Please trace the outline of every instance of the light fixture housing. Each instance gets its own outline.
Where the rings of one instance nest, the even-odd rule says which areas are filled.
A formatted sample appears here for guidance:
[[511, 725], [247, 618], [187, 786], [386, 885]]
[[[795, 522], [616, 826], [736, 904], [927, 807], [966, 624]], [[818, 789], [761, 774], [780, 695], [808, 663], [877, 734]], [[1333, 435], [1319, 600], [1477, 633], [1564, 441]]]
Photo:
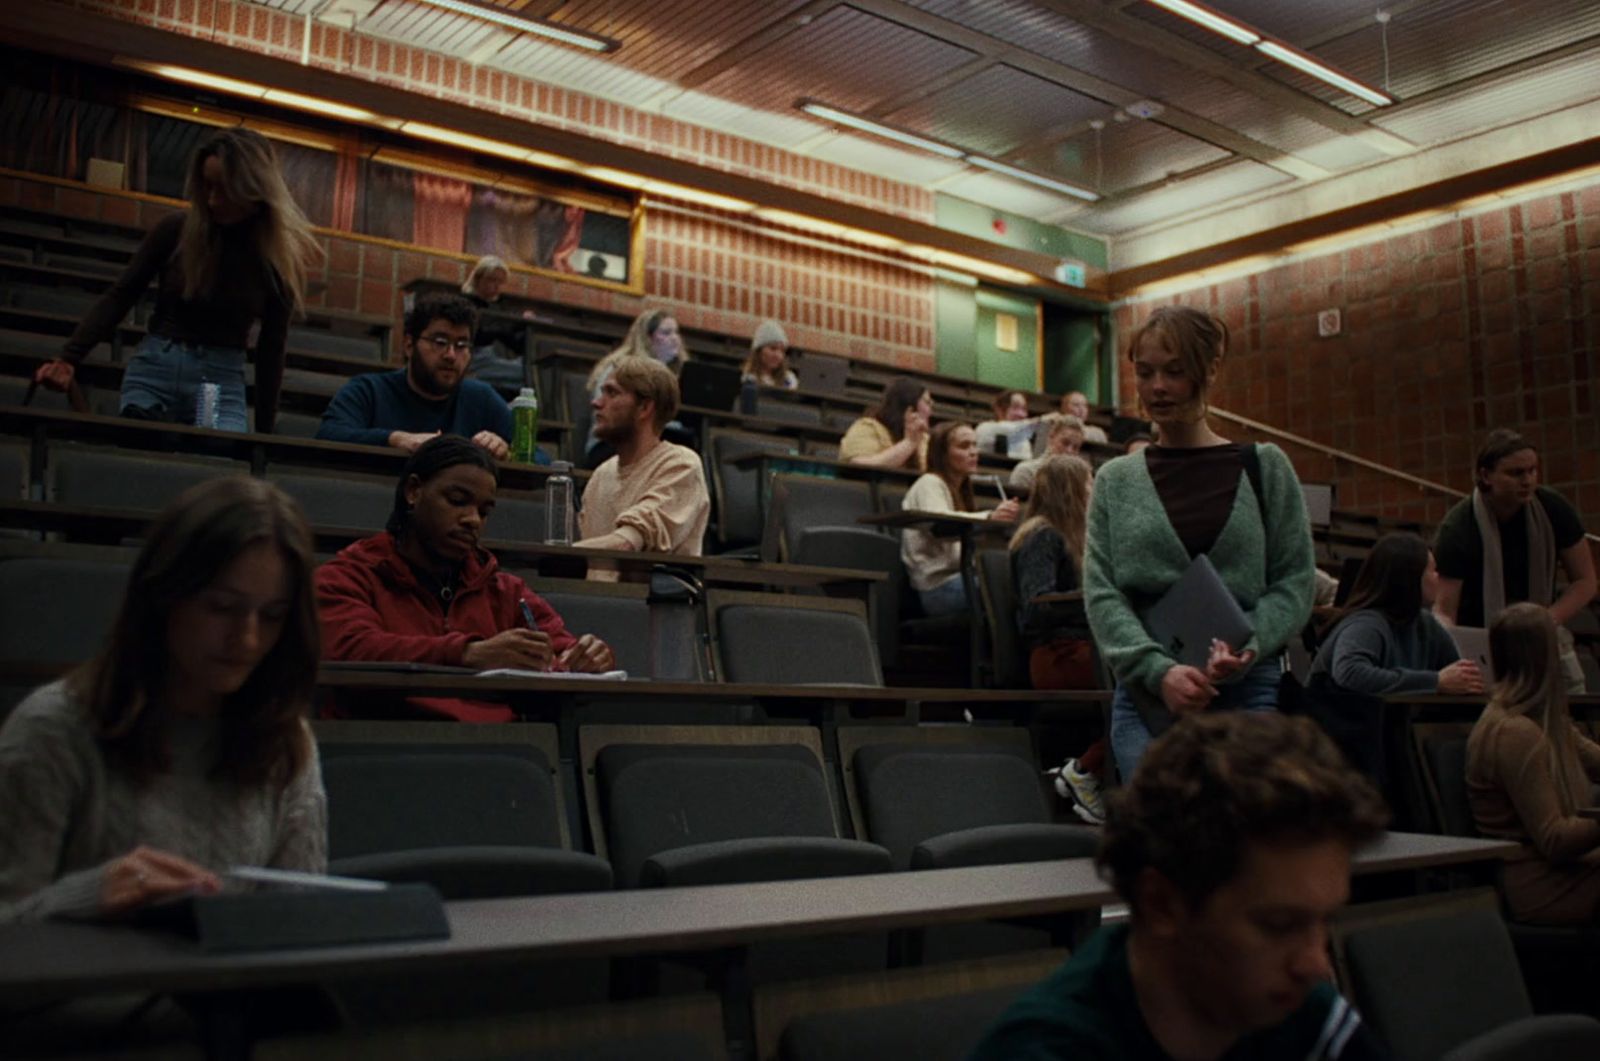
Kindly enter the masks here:
[[988, 157], [974, 154], [966, 156], [966, 160], [973, 165], [1016, 179], [1091, 202], [1099, 201], [1100, 195], [1092, 191], [1020, 168]]
[[1187, 20], [1244, 45], [1254, 45], [1263, 39], [1261, 34], [1250, 27], [1202, 5], [1185, 0], [1149, 0], [1149, 2]]
[[961, 160], [965, 153], [959, 148], [887, 125], [814, 100], [802, 99], [796, 104], [799, 109], [815, 117], [887, 139], [953, 160]]
[[484, 20], [514, 31], [537, 35], [556, 42], [598, 53], [608, 53], [616, 50], [622, 45], [614, 39], [567, 28], [547, 20], [533, 18], [500, 8], [467, 0], [418, 0], [423, 3], [459, 14]]
[[1395, 102], [1392, 97], [1357, 81], [1318, 61], [1302, 51], [1275, 41], [1263, 40], [1256, 45], [1257, 49], [1267, 56], [1349, 93], [1375, 106], [1388, 106]]

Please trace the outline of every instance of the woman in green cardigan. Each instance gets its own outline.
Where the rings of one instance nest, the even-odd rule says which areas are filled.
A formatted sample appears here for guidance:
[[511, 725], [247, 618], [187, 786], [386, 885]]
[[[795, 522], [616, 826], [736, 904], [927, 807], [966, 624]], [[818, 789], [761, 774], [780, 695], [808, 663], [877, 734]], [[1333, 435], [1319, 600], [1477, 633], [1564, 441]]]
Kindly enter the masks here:
[[[1090, 510], [1084, 583], [1086, 610], [1097, 645], [1116, 678], [1110, 737], [1120, 775], [1130, 777], [1150, 740], [1169, 725], [1175, 715], [1208, 709], [1275, 710], [1283, 647], [1310, 617], [1315, 559], [1299, 481], [1288, 459], [1277, 446], [1233, 444], [1213, 431], [1207, 421], [1207, 394], [1218, 373], [1227, 343], [1227, 328], [1220, 320], [1185, 306], [1160, 306], [1133, 336], [1129, 348], [1140, 404], [1159, 429], [1160, 444], [1108, 462], [1098, 473]], [[1181, 664], [1151, 636], [1140, 617], [1204, 552], [1251, 621], [1254, 634], [1243, 646], [1215, 642], [1205, 668]]]

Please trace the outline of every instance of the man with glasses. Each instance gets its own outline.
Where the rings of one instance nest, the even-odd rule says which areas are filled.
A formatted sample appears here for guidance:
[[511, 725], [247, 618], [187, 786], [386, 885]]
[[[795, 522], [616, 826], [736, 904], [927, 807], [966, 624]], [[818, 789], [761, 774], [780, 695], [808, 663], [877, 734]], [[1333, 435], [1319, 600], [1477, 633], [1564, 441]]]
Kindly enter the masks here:
[[487, 383], [464, 376], [473, 354], [472, 340], [478, 314], [472, 304], [459, 295], [434, 293], [419, 296], [404, 322], [405, 368], [391, 372], [360, 375], [343, 386], [328, 404], [316, 437], [331, 441], [393, 447], [409, 453], [440, 433], [465, 436], [497, 459], [506, 458], [513, 431], [511, 411], [503, 398]]

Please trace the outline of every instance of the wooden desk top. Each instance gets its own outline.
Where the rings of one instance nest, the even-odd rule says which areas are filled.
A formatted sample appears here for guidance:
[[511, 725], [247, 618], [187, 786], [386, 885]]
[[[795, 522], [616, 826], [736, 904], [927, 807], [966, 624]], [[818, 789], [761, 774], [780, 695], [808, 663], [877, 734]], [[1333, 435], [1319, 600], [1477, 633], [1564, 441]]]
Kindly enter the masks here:
[[[215, 956], [203, 955], [193, 942], [170, 934], [108, 926], [55, 922], [0, 925], [0, 1002], [24, 1004], [65, 996], [138, 989], [145, 992], [234, 989], [311, 979], [325, 981], [375, 974], [426, 973], [587, 956], [634, 955], [702, 950], [768, 940], [1068, 913], [1101, 907], [1116, 898], [1086, 858], [1065, 861], [724, 886], [636, 890], [446, 904], [453, 936], [447, 940]], [[1501, 859], [1516, 849], [1516, 844], [1392, 833], [1354, 859], [1354, 873], [1363, 874]]]
[[347, 669], [333, 663], [319, 669], [318, 683], [322, 688], [394, 692], [444, 696], [502, 693], [603, 696], [609, 698], [698, 698], [704, 700], [786, 700], [793, 701], [848, 700], [857, 702], [1006, 704], [1015, 703], [1080, 704], [1093, 706], [1097, 718], [1099, 705], [1110, 698], [1111, 690], [1054, 691], [908, 687], [828, 684], [768, 684], [709, 682], [675, 682], [646, 679], [610, 681], [559, 676], [482, 678], [468, 674], [424, 673], [401, 670]]
[[992, 519], [981, 513], [935, 512], [931, 511], [903, 509], [897, 512], [877, 514], [857, 517], [857, 523], [898, 528], [921, 526], [926, 527], [936, 534], [958, 534], [973, 530], [989, 533], [1013, 533], [1017, 526], [1016, 521]]

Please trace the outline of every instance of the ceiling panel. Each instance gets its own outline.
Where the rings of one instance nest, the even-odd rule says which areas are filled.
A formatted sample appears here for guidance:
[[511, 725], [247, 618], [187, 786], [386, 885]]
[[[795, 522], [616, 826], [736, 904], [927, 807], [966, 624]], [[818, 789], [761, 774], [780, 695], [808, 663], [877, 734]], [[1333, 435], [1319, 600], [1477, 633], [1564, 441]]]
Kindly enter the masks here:
[[[1308, 41], [1318, 40], [1343, 25], [1363, 21], [1372, 22], [1375, 9], [1381, 6], [1401, 6], [1393, 2], [1385, 4], [1369, 0], [1293, 0], [1292, 4], [1279, 0], [1212, 0], [1211, 6], [1228, 15], [1280, 39], [1302, 46]], [[1426, 0], [1423, 4], [1411, 3], [1411, 7], [1427, 6]]]
[[1215, 170], [1127, 200], [1096, 205], [1072, 218], [1073, 227], [1087, 231], [1115, 235], [1181, 216], [1200, 212], [1235, 198], [1291, 181], [1288, 175], [1264, 165], [1247, 160], [1238, 160]]
[[600, 56], [524, 34], [511, 41], [487, 60], [487, 65], [536, 80], [633, 106], [645, 106], [665, 91], [675, 89], [671, 83]]
[[1038, 217], [1059, 212], [1066, 206], [1081, 201], [1071, 197], [991, 173], [969, 170], [967, 174], [941, 184], [939, 192], [981, 204], [987, 207], [1030, 217]]
[[1396, 112], [1377, 116], [1374, 123], [1422, 144], [1444, 141], [1514, 122], [1567, 106], [1600, 98], [1600, 52], [1590, 52], [1517, 76], [1467, 95], [1427, 102]]
[[[603, 2], [567, 3], [559, 6], [551, 18], [560, 25], [617, 39], [623, 45], [614, 58], [634, 71], [672, 80], [733, 47], [769, 25], [783, 21], [809, 0], [607, 0]], [[499, 0], [504, 7], [524, 7], [520, 0]]]
[[668, 100], [660, 109], [665, 116], [710, 127], [763, 144], [786, 149], [791, 149], [825, 132], [828, 127], [796, 111], [778, 112], [755, 109], [697, 92], [682, 92]]
[[961, 171], [966, 166], [962, 163], [918, 151], [902, 150], [878, 139], [852, 135], [829, 136], [806, 152], [816, 158], [865, 172], [881, 175], [888, 179], [924, 186]]
[[699, 86], [703, 91], [748, 105], [780, 111], [792, 109], [797, 99], [812, 95], [849, 111], [867, 111], [883, 99], [897, 95], [918, 84], [940, 76], [975, 58], [973, 52], [848, 7], [839, 7], [821, 16], [804, 28], [750, 54], [735, 67]]
[[1107, 194], [1167, 178], [1229, 157], [1229, 152], [1155, 122], [1132, 121], [1109, 124], [1098, 136], [1091, 129], [1065, 142], [1020, 159], [1039, 172]]
[[1028, 141], [1044, 125], [1073, 123], [1107, 115], [1110, 110], [1106, 103], [1004, 65], [986, 69], [887, 116], [893, 124], [963, 147], [990, 154], [1002, 154]]
[[483, 20], [456, 14], [430, 5], [409, 0], [387, 0], [357, 24], [357, 31], [404, 42], [412, 46], [455, 56], [465, 56], [495, 38], [509, 39], [509, 32]]

